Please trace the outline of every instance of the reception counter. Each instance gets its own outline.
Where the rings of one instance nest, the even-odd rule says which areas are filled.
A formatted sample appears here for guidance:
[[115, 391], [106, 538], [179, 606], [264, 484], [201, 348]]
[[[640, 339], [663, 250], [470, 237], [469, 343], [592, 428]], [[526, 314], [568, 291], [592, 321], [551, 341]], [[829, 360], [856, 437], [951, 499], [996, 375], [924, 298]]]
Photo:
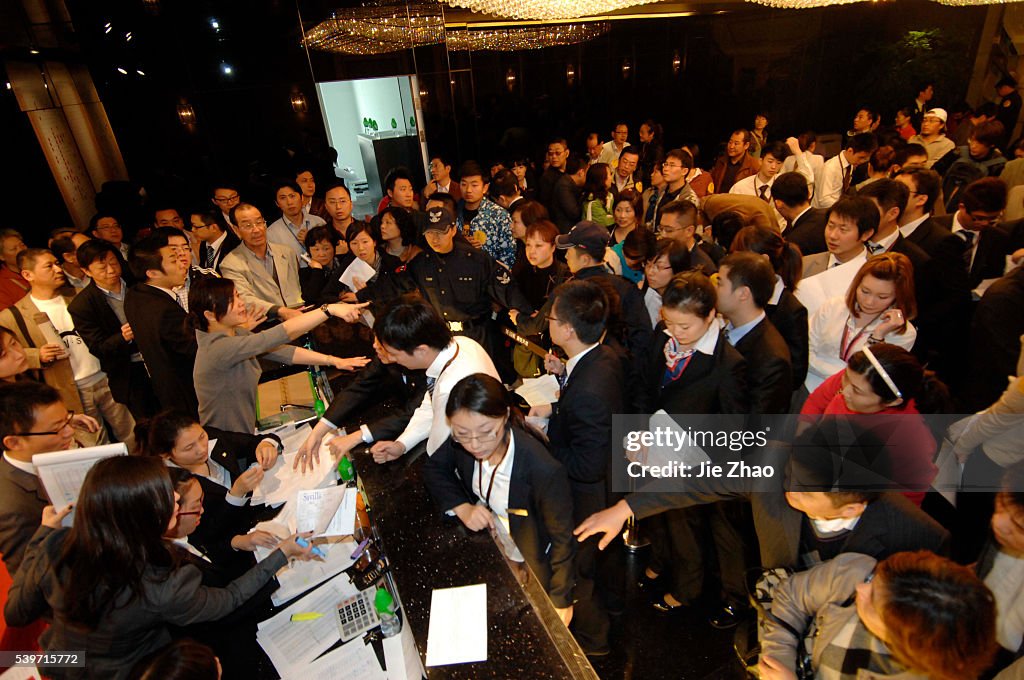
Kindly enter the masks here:
[[369, 516], [376, 537], [388, 559], [406, 623], [413, 633], [421, 659], [425, 660], [432, 590], [487, 583], [488, 661], [427, 668], [428, 679], [487, 679], [529, 678], [533, 680], [596, 679], [596, 675], [582, 651], [562, 623], [540, 585], [525, 566], [511, 565], [488, 532], [469, 532], [456, 518], [445, 518], [437, 509], [424, 486], [421, 472], [426, 456], [421, 446], [396, 461], [378, 466], [364, 446], [351, 454], [369, 509]]

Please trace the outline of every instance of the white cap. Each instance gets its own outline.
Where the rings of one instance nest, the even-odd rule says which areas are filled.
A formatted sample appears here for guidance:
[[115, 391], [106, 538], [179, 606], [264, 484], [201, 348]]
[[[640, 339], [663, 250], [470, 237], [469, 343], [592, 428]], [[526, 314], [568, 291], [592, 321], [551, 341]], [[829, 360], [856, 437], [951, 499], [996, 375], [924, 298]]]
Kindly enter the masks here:
[[934, 108], [925, 112], [923, 117], [932, 116], [939, 118], [945, 125], [948, 119], [948, 115], [945, 109], [939, 108]]

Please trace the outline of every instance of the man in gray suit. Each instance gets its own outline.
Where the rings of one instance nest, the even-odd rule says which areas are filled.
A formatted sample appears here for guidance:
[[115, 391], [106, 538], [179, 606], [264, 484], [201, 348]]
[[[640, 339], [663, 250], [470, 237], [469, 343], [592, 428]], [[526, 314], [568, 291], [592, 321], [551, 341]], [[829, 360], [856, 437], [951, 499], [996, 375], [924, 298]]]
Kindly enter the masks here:
[[52, 386], [32, 381], [21, 381], [0, 387], [0, 439], [4, 449], [0, 464], [0, 552], [10, 575], [14, 575], [19, 568], [30, 539], [39, 527], [43, 508], [51, 503], [36, 474], [32, 459], [34, 454], [67, 450], [77, 446], [74, 438], [77, 428], [96, 433], [100, 428], [96, 420], [83, 414], [76, 415], [65, 407], [58, 392]]
[[294, 308], [302, 304], [299, 276], [299, 260], [295, 252], [288, 248], [268, 241], [267, 234], [267, 224], [258, 208], [250, 204], [240, 203], [230, 211], [231, 227], [243, 243], [224, 257], [221, 264], [221, 274], [235, 283], [237, 291], [247, 305], [274, 318], [286, 320], [302, 313]]

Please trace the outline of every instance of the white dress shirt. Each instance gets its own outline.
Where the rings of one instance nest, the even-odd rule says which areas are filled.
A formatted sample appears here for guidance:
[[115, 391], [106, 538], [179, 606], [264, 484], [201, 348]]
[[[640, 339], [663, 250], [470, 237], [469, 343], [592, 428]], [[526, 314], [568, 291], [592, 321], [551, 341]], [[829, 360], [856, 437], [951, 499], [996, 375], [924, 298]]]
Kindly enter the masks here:
[[442, 350], [426, 370], [426, 378], [435, 379], [433, 395], [428, 391], [412, 416], [404, 431], [396, 440], [404, 445], [407, 452], [425, 439], [427, 452], [430, 456], [448, 438], [450, 431], [445, 411], [450, 391], [463, 378], [476, 373], [484, 373], [500, 380], [498, 373], [489, 355], [476, 341], [463, 336], [456, 336], [451, 344]]
[[[971, 231], [973, 235], [973, 240], [971, 246], [971, 251], [970, 260], [967, 266], [968, 273], [973, 266], [976, 255], [981, 233], [980, 231], [966, 230], [961, 224], [959, 220], [959, 210], [953, 216], [951, 232], [955, 235], [962, 231]], [[961, 235], [957, 237], [966, 241], [966, 239]]]
[[660, 310], [663, 305], [662, 300], [662, 296], [655, 289], [648, 287], [644, 294], [644, 303], [651, 320], [652, 328], [656, 327], [660, 321]]
[[909, 238], [923, 222], [927, 220], [931, 216], [930, 213], [926, 213], [921, 217], [899, 227], [900, 232], [905, 238]]
[[[514, 435], [509, 428], [509, 442], [505, 455], [496, 468], [487, 461], [480, 461], [475, 464], [471, 485], [481, 504], [485, 504], [499, 520], [506, 534], [510, 536], [508, 509], [511, 479], [515, 454]], [[501, 542], [510, 560], [521, 562], [526, 561], [512, 540]], [[493, 477], [493, 486], [490, 484]], [[487, 493], [490, 486], [490, 494]]]
[[566, 382], [570, 376], [572, 371], [582, 358], [596, 347], [597, 347], [599, 343], [594, 343], [567, 361], [565, 368], [565, 377]]
[[[866, 346], [869, 336], [881, 323], [880, 317], [873, 320], [861, 329], [857, 328], [850, 312], [846, 305], [845, 296], [832, 298], [824, 303], [810, 316], [808, 346], [809, 353], [808, 372], [804, 385], [811, 393], [828, 378], [845, 368], [849, 357]], [[902, 334], [894, 332], [885, 336], [884, 341], [910, 351], [916, 341], [917, 329], [908, 321], [906, 331]], [[847, 345], [844, 354], [842, 344], [845, 330]]]
[[[845, 153], [841, 152], [825, 162], [821, 174], [820, 186], [816, 187], [812, 205], [817, 208], [829, 208], [840, 199], [843, 192], [843, 182], [846, 169], [851, 164], [843, 157]], [[850, 174], [852, 178], [853, 168], [850, 167]]]

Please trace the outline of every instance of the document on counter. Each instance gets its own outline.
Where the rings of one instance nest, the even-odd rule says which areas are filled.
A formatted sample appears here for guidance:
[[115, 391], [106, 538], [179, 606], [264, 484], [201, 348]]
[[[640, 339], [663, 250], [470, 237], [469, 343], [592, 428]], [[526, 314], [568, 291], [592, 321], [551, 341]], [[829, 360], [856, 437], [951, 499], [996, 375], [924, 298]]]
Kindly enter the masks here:
[[[119, 455], [127, 455], [127, 449], [124, 443], [117, 443], [108, 445], [56, 452], [37, 454], [33, 456], [32, 462], [35, 467], [39, 478], [53, 506], [59, 510], [69, 504], [77, 501], [81, 487], [87, 474], [94, 464], [100, 460]], [[72, 511], [62, 522], [63, 526], [70, 527], [75, 513]]]
[[353, 533], [355, 522], [357, 490], [341, 486], [332, 486], [323, 489], [303, 490], [298, 492], [296, 502], [296, 528], [299, 533], [312, 531], [315, 536], [347, 536]]
[[433, 590], [429, 620], [426, 662], [427, 667], [482, 661], [487, 661], [487, 604], [486, 583], [467, 586]]
[[520, 395], [530, 407], [555, 403], [558, 399], [559, 384], [554, 374], [547, 374], [541, 377], [523, 380], [521, 386], [515, 390], [516, 394]]
[[420, 680], [426, 675], [416, 646], [415, 639], [408, 625], [404, 625], [399, 635], [383, 638], [383, 649], [388, 680]]
[[[308, 665], [329, 648], [341, 640], [337, 614], [337, 605], [346, 597], [357, 594], [358, 590], [349, 580], [347, 574], [339, 574], [312, 592], [270, 618], [258, 624], [257, 640], [282, 676], [289, 677], [304, 673]], [[291, 616], [297, 613], [323, 613], [322, 617], [306, 621], [291, 621]]]
[[283, 675], [283, 680], [335, 680], [341, 678], [356, 678], [360, 680], [388, 680], [388, 675], [382, 670], [372, 645], [366, 645], [359, 637], [324, 655], [295, 674]]
[[295, 499], [298, 491], [328, 486], [337, 480], [336, 468], [327, 443], [330, 440], [326, 437], [319, 450], [319, 462], [315, 462], [312, 471], [307, 467], [304, 474], [300, 468], [293, 468], [298, 449], [311, 428], [307, 425], [298, 429], [305, 434], [290, 438], [289, 442], [299, 441], [293, 449], [285, 448], [285, 452], [279, 456], [273, 467], [265, 472], [263, 479], [252, 495], [252, 504], [276, 505]]
[[360, 278], [364, 284], [377, 274], [375, 269], [360, 258], [356, 257], [340, 276], [339, 281], [345, 285], [353, 292], [358, 291], [353, 281], [356, 277]]
[[271, 598], [274, 605], [279, 606], [326, 581], [347, 569], [355, 562], [350, 556], [358, 547], [354, 541], [348, 540], [335, 543], [319, 543], [315, 544], [327, 555], [322, 561], [315, 560], [305, 561], [294, 561], [277, 572], [276, 577], [280, 585]]

